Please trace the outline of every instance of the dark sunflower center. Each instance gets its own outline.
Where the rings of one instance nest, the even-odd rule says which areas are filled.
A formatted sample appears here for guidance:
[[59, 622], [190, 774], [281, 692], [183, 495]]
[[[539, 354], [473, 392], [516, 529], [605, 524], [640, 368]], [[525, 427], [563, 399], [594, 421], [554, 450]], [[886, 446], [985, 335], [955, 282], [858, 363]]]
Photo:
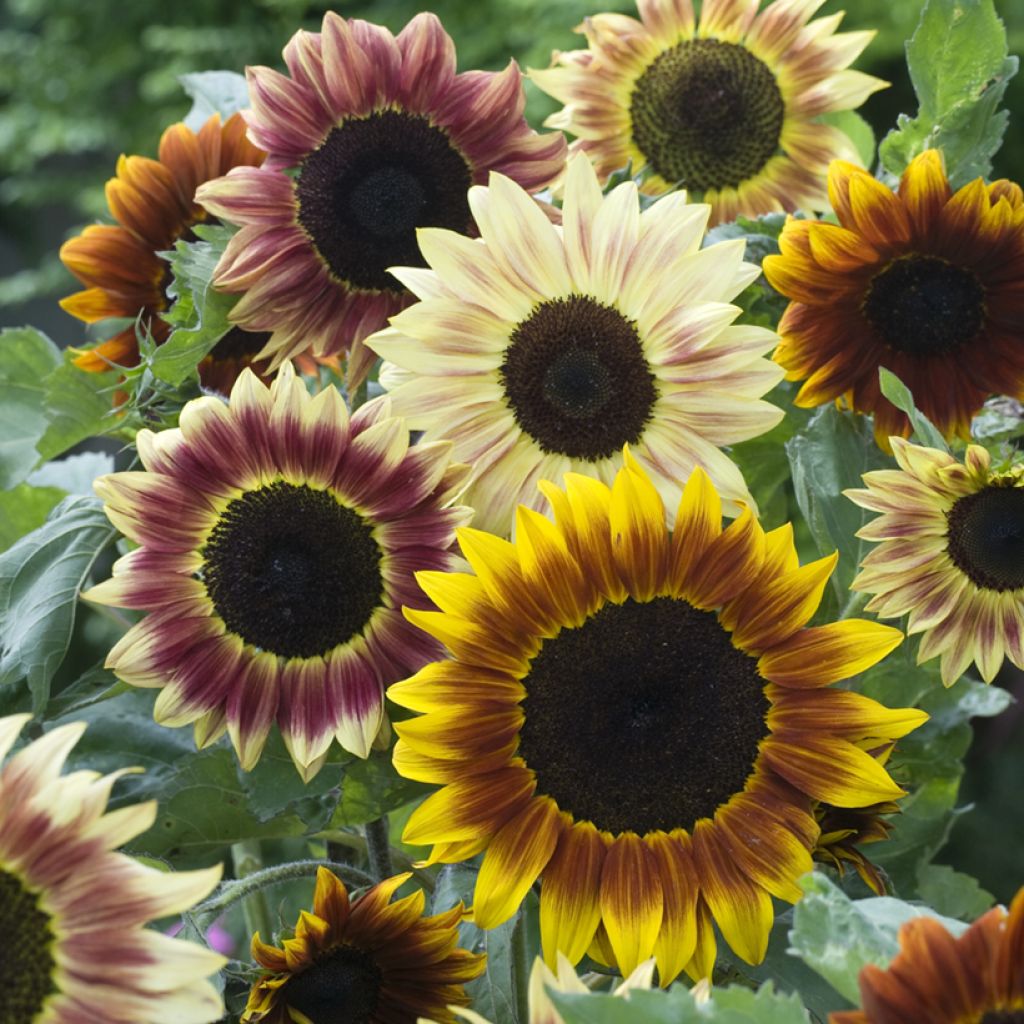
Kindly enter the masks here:
[[0, 868], [0, 935], [4, 935], [4, 948], [0, 958], [0, 1024], [30, 1024], [37, 1019], [46, 998], [58, 989], [53, 980], [55, 963], [51, 950], [55, 938], [50, 925], [50, 916], [40, 908], [38, 895], [27, 890], [19, 877]]
[[382, 974], [369, 953], [349, 947], [341, 946], [329, 951], [306, 970], [292, 977], [284, 986], [284, 1000], [289, 1008], [299, 1011], [315, 1024], [367, 1024], [377, 1006]]
[[230, 329], [215, 345], [208, 355], [215, 362], [242, 360], [255, 356], [265, 345], [271, 336], [270, 332], [250, 332], [236, 326]]
[[200, 574], [215, 608], [229, 629], [251, 645], [284, 657], [311, 657], [323, 655], [349, 639], [364, 628], [382, 598], [381, 551], [368, 524], [357, 512], [340, 504], [329, 492], [281, 481], [246, 493], [226, 507], [202, 551], [205, 560]]
[[442, 227], [465, 233], [471, 222], [467, 193], [472, 181], [471, 169], [444, 129], [431, 124], [428, 118], [403, 111], [385, 110], [360, 118], [350, 118], [333, 128], [319, 148], [304, 160], [297, 179], [298, 220], [331, 272], [342, 281], [359, 288], [402, 292], [402, 285], [386, 272], [389, 266], [425, 266], [416, 241], [416, 227]]
[[538, 778], [538, 793], [553, 797], [561, 809], [613, 833], [690, 828], [743, 788], [768, 730], [765, 720], [769, 705], [754, 659], [735, 648], [714, 613], [699, 611], [683, 601], [662, 597], [641, 604], [629, 599], [622, 605], [606, 605], [577, 629], [564, 629], [553, 639], [545, 640], [523, 681], [526, 690], [519, 753]]
[[973, 340], [983, 325], [985, 313], [983, 289], [973, 273], [939, 258], [914, 254], [893, 260], [871, 280], [863, 305], [864, 315], [886, 344], [898, 351], [917, 356], [941, 354]]
[[585, 296], [575, 295], [542, 303], [513, 330], [499, 376], [517, 423], [544, 451], [590, 460], [605, 458], [621, 450], [624, 443], [636, 443], [651, 415], [657, 396], [654, 377], [647, 362], [635, 324], [612, 307]]
[[782, 95], [772, 71], [742, 46], [711, 39], [686, 40], [661, 53], [636, 81], [630, 101], [630, 116], [634, 142], [656, 173], [669, 182], [678, 182], [688, 189], [699, 192], [736, 186], [757, 175], [778, 150], [785, 111]]
[[959, 499], [947, 513], [948, 525], [947, 551], [955, 565], [979, 588], [1001, 592], [1024, 587], [1024, 488], [991, 486]]

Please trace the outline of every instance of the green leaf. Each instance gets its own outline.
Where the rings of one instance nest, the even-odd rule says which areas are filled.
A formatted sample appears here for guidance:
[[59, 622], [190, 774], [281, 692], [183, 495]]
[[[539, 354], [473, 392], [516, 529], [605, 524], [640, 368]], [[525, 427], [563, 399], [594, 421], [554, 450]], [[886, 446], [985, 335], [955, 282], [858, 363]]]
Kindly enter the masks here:
[[920, 107], [916, 119], [900, 115], [897, 128], [884, 139], [879, 150], [884, 167], [899, 176], [913, 158], [928, 148], [942, 149], [951, 182], [955, 188], [978, 176], [989, 176], [992, 158], [1000, 147], [1008, 120], [1008, 112], [998, 110], [1008, 83], [1018, 69], [1017, 59], [1009, 56], [1005, 29], [996, 12], [993, 0], [928, 0], [916, 31], [906, 47], [908, 66]]
[[893, 373], [885, 367], [879, 367], [879, 379], [881, 392], [889, 401], [908, 416], [914, 431], [913, 437], [921, 444], [948, 453], [949, 449], [942, 435], [926, 416], [918, 410], [908, 387]]
[[1024, 435], [1024, 405], [1014, 399], [1006, 397], [997, 397], [988, 400], [972, 421], [971, 434], [979, 443], [986, 445], [995, 445], [1000, 442], [1013, 440]]
[[335, 811], [330, 823], [333, 828], [350, 825], [359, 825], [375, 820], [415, 799], [431, 792], [433, 787], [404, 778], [395, 771], [390, 751], [379, 751], [364, 759], [354, 758], [348, 763], [343, 777]]
[[47, 429], [47, 419], [43, 408], [44, 380], [60, 362], [60, 351], [46, 336], [32, 327], [6, 329], [0, 332], [0, 447], [0, 490], [5, 490], [23, 481], [38, 461], [36, 444]]
[[131, 691], [129, 685], [117, 679], [115, 675], [101, 665], [95, 665], [52, 697], [47, 706], [43, 717], [48, 720], [78, 713], [85, 709], [126, 692]]
[[54, 506], [66, 496], [64, 491], [53, 487], [37, 487], [23, 482], [11, 490], [0, 492], [0, 551], [6, 550], [18, 539], [36, 529], [43, 523]]
[[853, 143], [864, 167], [871, 168], [874, 162], [877, 148], [877, 142], [874, 131], [869, 123], [857, 111], [837, 111], [821, 115], [816, 119], [822, 123], [830, 125], [838, 129], [848, 136]]
[[193, 99], [193, 105], [184, 122], [193, 132], [198, 132], [209, 117], [216, 113], [220, 113], [222, 121], [226, 121], [231, 115], [250, 106], [247, 83], [244, 76], [233, 71], [215, 70], [182, 74], [178, 79], [187, 95]]
[[899, 949], [897, 934], [899, 926], [906, 921], [921, 915], [933, 917], [958, 936], [965, 929], [962, 923], [941, 916], [927, 907], [914, 905], [888, 897], [875, 897], [854, 901], [821, 873], [813, 873], [800, 881], [806, 896], [794, 907], [794, 924], [790, 933], [791, 951], [821, 975], [849, 1001], [859, 1005], [859, 989], [857, 978], [862, 968], [869, 963], [885, 968]]
[[49, 696], [49, 684], [67, 652], [73, 627], [79, 591], [89, 574], [97, 555], [116, 535], [97, 500], [73, 496], [59, 503], [41, 527], [21, 539], [0, 557], [0, 635], [3, 645], [0, 655], [0, 686], [26, 679], [33, 696], [33, 712], [41, 712]]
[[110, 432], [117, 428], [118, 420], [112, 408], [112, 391], [116, 386], [117, 372], [98, 374], [84, 372], [69, 362], [65, 362], [50, 373], [44, 381], [45, 389], [44, 404], [49, 425], [36, 446], [39, 455], [44, 461], [52, 459], [89, 437]]
[[945, 865], [928, 864], [924, 866], [919, 874], [918, 892], [922, 900], [943, 916], [971, 922], [991, 908], [995, 901], [993, 895], [982, 888], [976, 879]]
[[178, 241], [170, 258], [173, 281], [168, 290], [177, 300], [165, 316], [173, 329], [169, 339], [152, 354], [151, 366], [154, 375], [167, 383], [178, 385], [196, 374], [197, 365], [232, 327], [227, 316], [240, 297], [215, 291], [210, 283], [216, 265], [235, 229], [221, 226], [200, 226], [194, 229], [200, 240], [193, 242]]
[[43, 464], [30, 475], [28, 482], [34, 486], [60, 488], [64, 493], [87, 496], [93, 496], [93, 481], [98, 477], [114, 471], [114, 457], [106, 452], [89, 451], [68, 456], [58, 461], [51, 461]]

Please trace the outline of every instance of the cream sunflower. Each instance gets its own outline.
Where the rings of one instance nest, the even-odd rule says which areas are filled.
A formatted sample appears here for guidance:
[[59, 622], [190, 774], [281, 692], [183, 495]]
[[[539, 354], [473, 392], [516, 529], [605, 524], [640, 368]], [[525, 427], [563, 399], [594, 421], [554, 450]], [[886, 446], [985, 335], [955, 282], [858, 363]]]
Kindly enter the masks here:
[[645, 189], [657, 193], [681, 186], [712, 206], [711, 223], [780, 210], [828, 208], [823, 178], [833, 158], [858, 159], [851, 139], [839, 129], [821, 121], [822, 115], [852, 110], [887, 83], [848, 67], [875, 35], [871, 32], [836, 33], [843, 12], [810, 21], [825, 0], [775, 0], [758, 13], [760, 0], [705, 0], [697, 18], [691, 0], [638, 0], [639, 20], [619, 14], [600, 14], [587, 18], [579, 29], [587, 38], [588, 50], [556, 53], [552, 69], [530, 72], [531, 80], [566, 106], [546, 122], [578, 136], [573, 146], [593, 160], [602, 178], [628, 163], [650, 168]]
[[404, 841], [435, 844], [430, 861], [451, 862], [484, 852], [472, 907], [476, 925], [491, 929], [510, 917], [539, 876], [541, 941], [549, 964], [560, 950], [574, 964], [586, 953], [628, 974], [653, 954], [664, 986], [684, 970], [697, 978], [709, 975], [715, 960], [714, 920], [736, 955], [753, 964], [763, 959], [773, 919], [772, 896], [795, 903], [802, 895], [795, 881], [810, 868], [820, 830], [812, 812], [816, 800], [854, 809], [897, 798], [903, 793], [869, 751], [914, 729], [928, 716], [914, 709], [888, 709], [862, 695], [829, 687], [878, 661], [903, 640], [897, 629], [856, 619], [807, 628], [836, 560], [834, 556], [800, 567], [788, 525], [765, 535], [749, 510], [723, 530], [719, 495], [700, 468], [688, 480], [671, 535], [662, 498], [629, 453], [611, 488], [592, 478], [569, 473], [564, 491], [544, 482], [556, 522], [520, 506], [514, 544], [474, 529], [459, 531], [461, 548], [476, 574], [424, 572], [416, 577], [442, 611], [406, 610], [407, 617], [446, 645], [452, 656], [389, 688], [393, 701], [422, 715], [396, 724], [395, 767], [404, 776], [440, 786], [408, 818]]
[[221, 874], [220, 867], [188, 872], [166, 872], [147, 867], [115, 850], [152, 826], [157, 815], [155, 801], [107, 811], [109, 793], [123, 771], [104, 776], [84, 770], [61, 775], [65, 760], [86, 729], [84, 723], [58, 726], [7, 758], [29, 715], [0, 717], [0, 931], [5, 945], [0, 963], [0, 1020], [5, 1024], [81, 1024], [85, 1021], [102, 1021], [106, 1024], [207, 1024], [222, 1018], [223, 1002], [208, 978], [227, 962], [209, 949], [169, 937], [147, 926], [151, 921], [190, 909], [213, 889]]
[[988, 451], [977, 445], [968, 446], [963, 464], [947, 453], [911, 444], [898, 436], [889, 438], [899, 469], [864, 473], [865, 488], [843, 492], [856, 504], [882, 514], [857, 531], [860, 538], [881, 543], [863, 559], [862, 570], [852, 583], [853, 589], [874, 595], [865, 608], [887, 619], [908, 615], [908, 633], [922, 633], [917, 663], [939, 656], [943, 684], [952, 686], [973, 660], [986, 683], [992, 680], [1006, 657], [1019, 668], [1024, 668], [1024, 466], [1018, 464], [1002, 470], [993, 469]]
[[379, 375], [396, 411], [428, 440], [451, 439], [456, 458], [473, 466], [465, 500], [476, 509], [476, 525], [501, 534], [510, 531], [516, 502], [544, 508], [535, 482], [582, 470], [610, 482], [622, 463], [622, 447], [627, 442], [674, 511], [680, 497], [679, 482], [702, 465], [734, 514], [740, 502], [753, 502], [739, 470], [719, 447], [757, 436], [777, 424], [784, 412], [760, 399], [783, 375], [766, 357], [778, 338], [765, 328], [733, 324], [742, 311], [731, 302], [759, 273], [743, 260], [744, 242], [730, 241], [700, 249], [708, 208], [673, 194], [641, 212], [636, 187], [629, 181], [603, 197], [589, 161], [578, 155], [568, 168], [562, 226], [552, 225], [524, 190], [497, 173], [489, 186], [471, 189], [469, 201], [482, 236], [478, 242], [444, 230], [420, 230], [419, 241], [430, 270], [395, 268], [393, 273], [422, 299], [366, 343], [386, 360]]
[[227, 731], [245, 770], [255, 766], [275, 718], [299, 772], [308, 780], [320, 769], [333, 739], [363, 758], [384, 726], [383, 687], [436, 657], [440, 648], [402, 618], [401, 605], [428, 606], [412, 575], [419, 568], [452, 568], [454, 529], [469, 519], [472, 510], [452, 504], [466, 467], [450, 464], [448, 444], [410, 444], [406, 426], [380, 406], [350, 416], [333, 386], [312, 397], [287, 363], [268, 390], [249, 369], [242, 372], [227, 404], [209, 395], [186, 404], [177, 430], [139, 432], [136, 445], [146, 470], [105, 475], [94, 483], [112, 522], [139, 547], [115, 563], [112, 577], [83, 595], [90, 600], [152, 613], [129, 629], [108, 655], [107, 667], [135, 686], [162, 688], [155, 706], [156, 721], [172, 727], [194, 723], [197, 744], [206, 746]]

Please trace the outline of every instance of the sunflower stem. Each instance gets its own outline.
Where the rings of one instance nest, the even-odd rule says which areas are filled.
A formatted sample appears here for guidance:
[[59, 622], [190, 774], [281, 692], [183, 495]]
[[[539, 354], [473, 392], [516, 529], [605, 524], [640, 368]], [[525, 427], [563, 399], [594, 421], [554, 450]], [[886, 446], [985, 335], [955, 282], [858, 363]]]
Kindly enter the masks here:
[[367, 823], [364, 827], [370, 871], [379, 881], [391, 877], [394, 873], [390, 850], [390, 837], [388, 819], [385, 815], [380, 818]]
[[514, 990], [515, 994], [517, 1017], [519, 1024], [529, 1024], [529, 988], [530, 964], [525, 903], [519, 909], [511, 940], [511, 948]]
[[244, 840], [232, 845], [231, 852], [237, 881], [246, 886], [247, 890], [244, 895], [242, 908], [246, 928], [250, 935], [258, 933], [268, 941], [273, 934], [270, 911], [261, 889], [250, 884], [252, 879], [261, 874], [262, 864], [260, 844], [258, 840]]
[[368, 384], [365, 379], [357, 387], [351, 390], [349, 394], [350, 406], [350, 412], [355, 412], [360, 406], [366, 402], [368, 393]]
[[871, 596], [870, 593], [851, 591], [849, 597], [840, 614], [839, 618], [844, 619], [852, 617], [861, 613]]

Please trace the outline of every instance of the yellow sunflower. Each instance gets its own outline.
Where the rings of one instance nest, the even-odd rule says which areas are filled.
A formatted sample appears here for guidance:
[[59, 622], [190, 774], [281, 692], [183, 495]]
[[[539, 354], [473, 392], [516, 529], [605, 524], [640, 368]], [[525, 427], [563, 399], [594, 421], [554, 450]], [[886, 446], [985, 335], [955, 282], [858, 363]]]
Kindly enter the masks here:
[[900, 951], [885, 970], [871, 964], [863, 968], [859, 978], [862, 1010], [831, 1013], [830, 1024], [913, 1024], [1017, 1024], [1024, 1019], [1024, 889], [1019, 890], [1008, 912], [999, 906], [989, 911], [956, 938], [933, 918], [921, 916], [904, 923], [899, 932]]
[[509, 179], [493, 173], [489, 187], [472, 188], [468, 198], [482, 237], [477, 242], [446, 230], [420, 230], [418, 240], [431, 269], [392, 268], [421, 301], [391, 319], [392, 326], [366, 341], [386, 361], [379, 374], [394, 409], [429, 440], [450, 439], [455, 457], [473, 467], [465, 499], [476, 510], [476, 526], [507, 535], [518, 503], [545, 508], [535, 482], [579, 470], [610, 482], [621, 465], [623, 444], [629, 443], [673, 510], [679, 501], [679, 485], [698, 464], [708, 472], [732, 514], [751, 499], [740, 471], [721, 448], [771, 430], [784, 413], [761, 398], [782, 378], [782, 370], [765, 357], [779, 338], [764, 328], [733, 323], [742, 311], [732, 301], [759, 273], [743, 260], [743, 241], [727, 241], [701, 249], [708, 208], [676, 194], [641, 212], [636, 186], [627, 182], [603, 197], [589, 161], [578, 155], [568, 166], [562, 226], [553, 225], [526, 192]]
[[407, 777], [443, 786], [414, 811], [404, 832], [406, 842], [435, 844], [430, 861], [457, 861], [485, 850], [475, 893], [474, 920], [489, 929], [511, 917], [533, 883], [542, 876], [539, 929], [549, 964], [560, 950], [575, 964], [586, 952], [628, 974], [653, 954], [664, 986], [685, 969], [695, 978], [708, 975], [716, 958], [712, 919], [737, 955], [754, 964], [763, 958], [773, 918], [772, 896], [795, 903], [819, 835], [813, 801], [858, 808], [903, 795], [869, 750], [911, 731], [927, 717], [913, 708], [892, 710], [853, 692], [829, 688], [877, 662], [903, 640], [893, 628], [854, 619], [807, 629], [835, 563], [834, 556], [800, 567], [788, 525], [765, 535], [749, 509], [723, 530], [720, 499], [703, 470], [695, 470], [684, 491], [671, 535], [658, 491], [629, 452], [611, 487], [591, 478], [569, 473], [564, 491], [544, 481], [556, 521], [520, 506], [514, 544], [473, 529], [459, 530], [460, 545], [475, 574], [422, 572], [416, 578], [442, 611], [405, 610], [408, 618], [445, 644], [452, 655], [388, 689], [392, 700], [423, 715], [396, 724], [395, 768]]
[[809, 21], [825, 0], [775, 0], [758, 13], [760, 0], [705, 0], [697, 19], [691, 0], [638, 0], [639, 20], [619, 14], [600, 14], [587, 18], [579, 29], [586, 37], [589, 49], [555, 54], [553, 68], [529, 73], [535, 84], [567, 105], [546, 122], [577, 135], [573, 148], [587, 153], [603, 178], [630, 162], [650, 168], [645, 188], [655, 194], [680, 186], [712, 206], [711, 223], [780, 210], [828, 208], [824, 182], [829, 161], [837, 157], [857, 159], [855, 146], [844, 131], [821, 121], [822, 116], [852, 110], [887, 83], [848, 67], [872, 39], [874, 32], [836, 33], [843, 13]]
[[154, 920], [185, 911], [209, 894], [221, 875], [220, 867], [188, 872], [166, 872], [147, 867], [115, 850], [151, 827], [156, 817], [155, 801], [107, 811], [109, 792], [124, 770], [105, 776], [86, 770], [61, 775], [65, 760], [86, 729], [83, 723], [59, 726], [7, 757], [29, 715], [0, 717], [0, 931], [4, 945], [0, 963], [0, 1020], [5, 1024], [144, 1024], [173, 1021], [182, 1024], [205, 1024], [221, 1019], [224, 1004], [207, 978], [225, 964], [224, 958], [208, 949], [172, 938], [147, 926]]
[[894, 438], [890, 438], [899, 469], [864, 473], [865, 488], [843, 492], [859, 506], [882, 514], [857, 531], [860, 538], [881, 543], [865, 557], [852, 589], [874, 595], [865, 608], [887, 619], [909, 615], [908, 633], [922, 633], [918, 663], [940, 656], [942, 682], [950, 687], [973, 660], [986, 683], [994, 678], [1005, 658], [1024, 669], [1024, 464], [994, 471], [988, 451], [980, 446], [968, 446], [963, 464], [949, 454]]
[[442, 914], [424, 917], [424, 894], [420, 890], [391, 904], [393, 893], [412, 876], [406, 873], [382, 881], [352, 903], [342, 882], [326, 868], [318, 870], [312, 913], [301, 911], [293, 938], [284, 940], [281, 949], [263, 942], [257, 932], [252, 941], [252, 955], [264, 972], [251, 991], [241, 1024], [326, 1024], [341, 1021], [363, 1024], [408, 1024], [428, 1014], [442, 1024], [455, 1024], [452, 1008], [469, 1005], [463, 985], [484, 973], [486, 958], [457, 947], [458, 926], [464, 912], [461, 904]]
[[836, 399], [860, 412], [873, 414], [876, 441], [888, 452], [890, 435], [911, 435], [909, 419], [880, 393], [878, 367], [890, 369], [909, 387], [918, 406], [945, 436], [969, 439], [971, 420], [992, 393], [1024, 399], [1024, 197], [1019, 187], [1005, 180], [986, 185], [980, 178], [953, 193], [936, 149], [919, 155], [904, 172], [896, 194], [866, 171], [837, 160], [829, 169], [829, 191], [839, 224], [792, 219], [780, 235], [781, 254], [764, 259], [764, 272], [771, 285], [791, 301], [778, 327], [783, 340], [773, 357], [786, 369], [789, 380], [804, 380], [795, 404], [810, 408]]

